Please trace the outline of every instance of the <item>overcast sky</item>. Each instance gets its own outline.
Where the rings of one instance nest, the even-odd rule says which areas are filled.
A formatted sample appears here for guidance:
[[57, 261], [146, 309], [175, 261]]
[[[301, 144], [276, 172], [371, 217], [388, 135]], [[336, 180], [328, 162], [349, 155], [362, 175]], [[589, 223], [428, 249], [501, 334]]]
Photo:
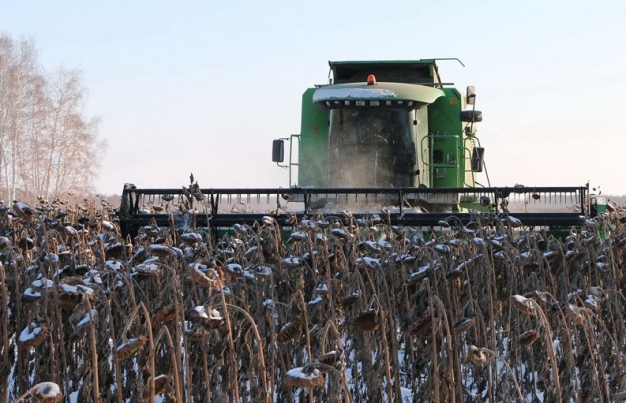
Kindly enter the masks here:
[[101, 117], [100, 137], [109, 143], [96, 186], [99, 192], [118, 195], [127, 181], [142, 187], [179, 187], [187, 184], [191, 171], [202, 187], [288, 187], [288, 173], [271, 162], [271, 140], [300, 132], [300, 97], [307, 87], [328, 82], [328, 60], [382, 60], [457, 57], [467, 66], [450, 61], [439, 62], [443, 82], [453, 82], [463, 92], [466, 85], [476, 85], [477, 107], [485, 117], [477, 132], [485, 151], [491, 185], [576, 186], [589, 182], [607, 194], [626, 194], [623, 166], [626, 156], [626, 26], [626, 1], [392, 1], [186, 1], [8, 1], [1, 5], [0, 30], [16, 39], [26, 36], [35, 40], [42, 66], [51, 71], [59, 67], [82, 69], [89, 96], [85, 114]]

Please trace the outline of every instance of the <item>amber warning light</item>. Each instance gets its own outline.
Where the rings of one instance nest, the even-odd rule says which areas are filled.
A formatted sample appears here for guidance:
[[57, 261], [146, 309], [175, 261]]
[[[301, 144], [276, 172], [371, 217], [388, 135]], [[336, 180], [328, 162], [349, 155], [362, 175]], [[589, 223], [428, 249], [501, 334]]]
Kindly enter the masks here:
[[376, 84], [376, 80], [375, 75], [371, 74], [367, 76], [367, 85], [374, 85]]

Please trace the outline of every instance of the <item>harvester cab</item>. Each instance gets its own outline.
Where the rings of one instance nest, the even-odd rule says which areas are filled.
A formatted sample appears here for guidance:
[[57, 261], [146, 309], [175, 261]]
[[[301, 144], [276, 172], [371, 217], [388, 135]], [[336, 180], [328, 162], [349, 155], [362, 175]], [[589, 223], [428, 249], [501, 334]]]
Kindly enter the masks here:
[[[475, 109], [476, 92], [473, 87], [468, 87], [464, 94], [441, 80], [435, 59], [397, 61], [329, 61], [331, 77], [329, 85], [320, 85], [307, 89], [303, 95], [301, 133], [286, 139], [275, 140], [273, 146], [273, 161], [288, 169], [290, 185], [308, 188], [354, 188], [369, 189], [392, 188], [427, 188], [436, 189], [478, 187], [477, 174], [483, 172], [488, 184], [484, 160], [484, 151], [477, 136], [477, 123], [482, 120], [482, 113]], [[461, 200], [461, 194], [442, 194], [424, 194], [422, 199], [411, 201], [426, 207], [431, 211], [459, 211], [461, 205], [478, 201], [475, 197]], [[289, 140], [289, 161], [284, 165], [284, 140]], [[291, 181], [297, 176], [297, 184]]]

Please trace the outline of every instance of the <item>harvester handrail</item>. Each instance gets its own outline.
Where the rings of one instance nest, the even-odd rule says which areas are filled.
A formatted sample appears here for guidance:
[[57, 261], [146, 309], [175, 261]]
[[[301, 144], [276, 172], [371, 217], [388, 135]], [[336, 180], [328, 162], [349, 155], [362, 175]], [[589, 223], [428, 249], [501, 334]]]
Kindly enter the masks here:
[[[585, 215], [585, 207], [588, 190], [588, 186], [537, 186], [533, 187], [519, 186], [512, 187], [448, 188], [407, 187], [391, 188], [373, 188], [369, 187], [337, 188], [328, 187], [322, 188], [295, 187], [289, 188], [201, 188], [194, 190], [209, 197], [212, 205], [213, 213], [217, 213], [218, 203], [222, 196], [268, 196], [283, 197], [286, 201], [295, 195], [301, 195], [305, 205], [305, 212], [309, 210], [309, 205], [308, 201], [312, 195], [362, 195], [367, 199], [369, 195], [397, 195], [401, 201], [407, 194], [419, 195], [455, 194], [464, 195], [489, 195], [496, 205], [497, 213], [497, 200], [505, 198], [512, 194], [546, 194], [550, 195], [577, 194], [577, 201], [581, 207], [581, 214]], [[139, 196], [154, 195], [184, 195], [189, 193], [189, 189], [179, 188], [139, 188], [128, 186], [124, 189], [123, 200], [127, 198], [129, 208], [126, 215], [137, 215], [139, 208]], [[404, 207], [400, 205], [400, 210]]]
[[[385, 188], [359, 187], [349, 187], [335, 188], [331, 187], [319, 188], [300, 187], [284, 188], [199, 188], [200, 192], [207, 195], [212, 194], [254, 194], [258, 193], [263, 194], [299, 194], [308, 193], [315, 194], [338, 193], [346, 194], [363, 193], [385, 193], [390, 194], [400, 192], [442, 193], [492, 193], [502, 191], [509, 191], [509, 193], [519, 193], [544, 192], [549, 193], [587, 191], [587, 186], [534, 186], [530, 187], [524, 186], [513, 186], [511, 187], [492, 187], [470, 188], [465, 187], [457, 188], [397, 187]], [[138, 194], [148, 195], [169, 194], [184, 194], [186, 189], [176, 188], [135, 188], [132, 191]]]

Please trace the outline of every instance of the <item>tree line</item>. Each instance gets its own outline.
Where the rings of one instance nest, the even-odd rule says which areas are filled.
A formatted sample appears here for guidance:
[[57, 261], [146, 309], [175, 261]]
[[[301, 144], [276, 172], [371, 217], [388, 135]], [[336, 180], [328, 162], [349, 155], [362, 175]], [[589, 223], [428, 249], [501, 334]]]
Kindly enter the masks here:
[[8, 203], [15, 199], [32, 200], [36, 197], [53, 198], [70, 191], [85, 194], [92, 191], [93, 181], [97, 176], [101, 160], [107, 144], [98, 138], [99, 118], [85, 116], [84, 109], [87, 95], [80, 70], [60, 68], [50, 73], [40, 65], [34, 41], [29, 38], [15, 40], [6, 34], [0, 34], [0, 198]]

